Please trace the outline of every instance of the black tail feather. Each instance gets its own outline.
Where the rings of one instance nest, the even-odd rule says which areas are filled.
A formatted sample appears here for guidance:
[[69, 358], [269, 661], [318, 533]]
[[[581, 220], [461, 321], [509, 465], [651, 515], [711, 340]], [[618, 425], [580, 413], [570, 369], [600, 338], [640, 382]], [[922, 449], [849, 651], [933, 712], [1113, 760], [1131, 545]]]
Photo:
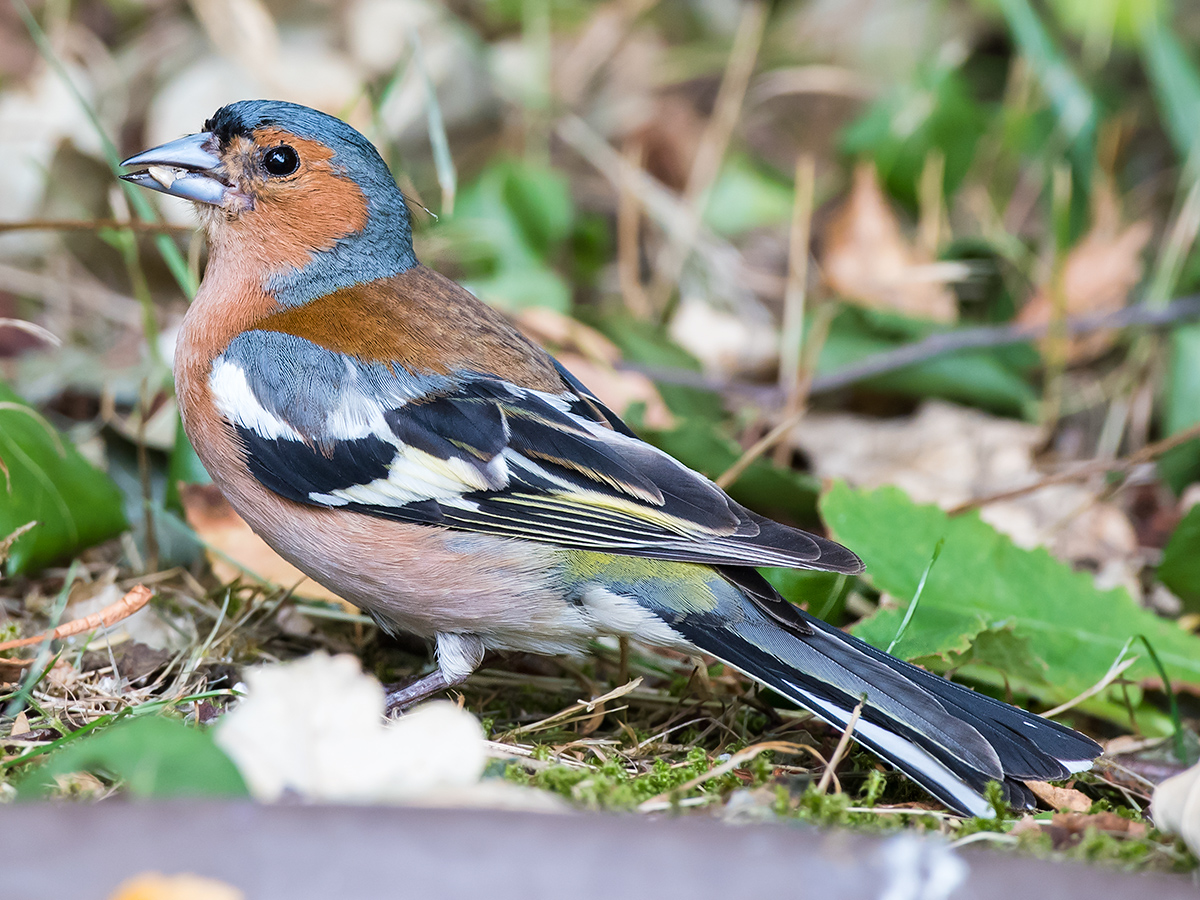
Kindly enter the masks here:
[[1032, 808], [1037, 802], [1023, 781], [1059, 779], [1088, 767], [1102, 749], [1094, 741], [1066, 727], [1004, 703], [895, 658], [793, 607], [797, 619], [767, 610], [783, 601], [754, 570], [722, 569], [722, 573], [742, 590], [757, 612], [740, 622], [691, 614], [671, 626], [693, 644], [804, 707], [835, 727], [845, 727], [859, 701], [856, 685], [866, 684], [871, 695], [855, 728], [855, 739], [908, 776], [959, 814], [991, 815], [983, 793], [991, 780], [1000, 781], [1006, 801], [1016, 808]]

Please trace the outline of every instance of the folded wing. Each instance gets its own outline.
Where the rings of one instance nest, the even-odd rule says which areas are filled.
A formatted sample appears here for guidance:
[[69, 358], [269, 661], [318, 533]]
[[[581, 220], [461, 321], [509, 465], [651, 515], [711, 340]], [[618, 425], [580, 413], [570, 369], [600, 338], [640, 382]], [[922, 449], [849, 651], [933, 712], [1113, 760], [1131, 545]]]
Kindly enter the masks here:
[[378, 516], [561, 544], [570, 547], [697, 563], [812, 568], [851, 573], [862, 570], [858, 558], [840, 545], [760, 517], [736, 503], [712, 482], [639, 439], [563, 369], [563, 390], [556, 394], [524, 388], [483, 373], [457, 372], [450, 376], [414, 373], [400, 367], [365, 363], [287, 334], [253, 330], [238, 337], [214, 364], [210, 385], [219, 409], [238, 432], [253, 476], [274, 492], [301, 503], [348, 508]]

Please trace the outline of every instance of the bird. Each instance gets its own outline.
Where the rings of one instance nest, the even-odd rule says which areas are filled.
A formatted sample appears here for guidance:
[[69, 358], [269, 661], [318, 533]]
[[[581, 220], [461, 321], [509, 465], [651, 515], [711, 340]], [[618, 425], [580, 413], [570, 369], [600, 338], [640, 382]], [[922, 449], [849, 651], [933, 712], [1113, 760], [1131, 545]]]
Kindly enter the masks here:
[[179, 329], [174, 359], [176, 391], [184, 428], [200, 459], [235, 510], [282, 558], [369, 614], [385, 632], [413, 634], [435, 645], [436, 669], [387, 695], [396, 711], [465, 681], [490, 650], [579, 655], [598, 637], [612, 636], [722, 661], [856, 739], [958, 815], [992, 816], [986, 788], [994, 780], [1015, 809], [1037, 806], [1027, 781], [1059, 780], [1089, 768], [1102, 748], [1076, 731], [904, 662], [812, 616], [777, 593], [755, 567], [774, 566], [858, 575], [864, 568], [857, 554], [833, 541], [774, 521], [738, 504], [714, 483], [643, 440], [561, 364], [468, 290], [417, 262], [406, 199], [374, 145], [350, 125], [324, 112], [279, 100], [246, 100], [225, 105], [192, 134], [127, 158], [125, 181], [195, 202], [210, 250], [201, 285]]

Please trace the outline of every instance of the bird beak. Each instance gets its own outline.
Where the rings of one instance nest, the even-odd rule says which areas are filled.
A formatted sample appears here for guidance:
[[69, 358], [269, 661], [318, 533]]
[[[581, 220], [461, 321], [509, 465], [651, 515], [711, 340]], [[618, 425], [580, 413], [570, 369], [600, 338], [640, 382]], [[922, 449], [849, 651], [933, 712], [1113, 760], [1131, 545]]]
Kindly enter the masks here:
[[218, 176], [217, 172], [221, 166], [221, 159], [215, 152], [216, 139], [211, 133], [201, 132], [159, 146], [135, 155], [123, 161], [122, 166], [147, 166], [145, 170], [120, 176], [123, 180], [153, 190], [201, 203], [217, 206], [221, 206], [233, 189]]

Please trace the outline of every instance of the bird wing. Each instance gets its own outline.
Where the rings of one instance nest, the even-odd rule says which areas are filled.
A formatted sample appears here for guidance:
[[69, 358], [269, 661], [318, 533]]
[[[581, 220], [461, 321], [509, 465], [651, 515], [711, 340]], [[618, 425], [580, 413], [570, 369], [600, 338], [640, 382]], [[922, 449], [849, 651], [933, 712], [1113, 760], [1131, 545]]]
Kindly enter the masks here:
[[812, 568], [851, 573], [862, 570], [859, 558], [838, 544], [771, 521], [740, 506], [711, 481], [639, 439], [561, 366], [561, 391], [550, 392], [523, 387], [481, 372], [415, 373], [399, 365], [364, 362], [290, 334], [252, 330], [238, 336], [214, 363], [209, 383], [217, 407], [238, 433], [252, 475], [273, 492], [301, 503], [349, 509], [383, 517], [560, 544], [568, 547], [697, 563]]

